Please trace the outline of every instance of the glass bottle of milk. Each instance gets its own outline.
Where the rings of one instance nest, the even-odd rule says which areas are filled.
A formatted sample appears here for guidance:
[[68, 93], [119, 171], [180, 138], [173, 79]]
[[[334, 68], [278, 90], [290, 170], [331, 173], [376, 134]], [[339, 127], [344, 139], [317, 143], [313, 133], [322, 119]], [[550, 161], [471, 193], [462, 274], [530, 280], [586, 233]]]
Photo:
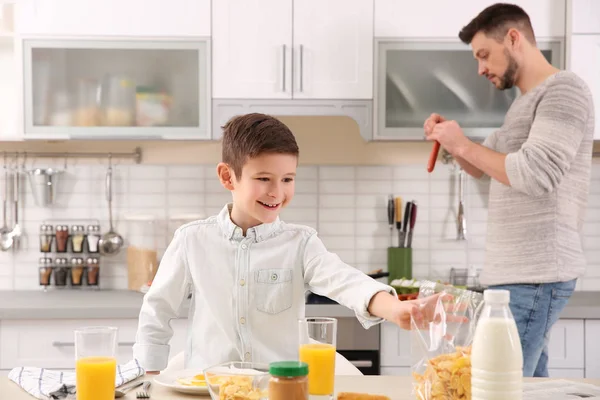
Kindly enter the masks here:
[[517, 327], [513, 316], [509, 308], [510, 292], [506, 290], [485, 290], [484, 295], [484, 307], [476, 327], [472, 348], [471, 360], [472, 364], [472, 400], [522, 400], [523, 359], [521, 345]]

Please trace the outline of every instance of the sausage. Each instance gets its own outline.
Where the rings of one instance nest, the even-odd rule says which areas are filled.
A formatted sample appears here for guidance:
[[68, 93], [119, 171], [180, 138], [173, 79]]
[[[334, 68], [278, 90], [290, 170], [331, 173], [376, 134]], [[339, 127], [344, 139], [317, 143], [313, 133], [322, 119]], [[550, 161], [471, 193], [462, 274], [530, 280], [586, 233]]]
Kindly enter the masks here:
[[427, 171], [430, 173], [434, 170], [440, 147], [440, 143], [436, 140], [431, 151], [427, 166]]

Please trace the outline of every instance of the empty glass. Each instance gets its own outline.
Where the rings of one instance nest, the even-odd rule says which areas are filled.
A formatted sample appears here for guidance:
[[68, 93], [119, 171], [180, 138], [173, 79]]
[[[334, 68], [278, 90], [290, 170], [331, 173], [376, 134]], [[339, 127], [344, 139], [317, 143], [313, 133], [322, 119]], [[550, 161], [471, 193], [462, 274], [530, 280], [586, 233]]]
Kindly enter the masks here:
[[75, 330], [76, 381], [77, 400], [113, 400], [115, 396], [116, 368], [117, 327], [88, 327]]
[[312, 318], [305, 318], [299, 321], [299, 357], [300, 361], [307, 363], [309, 367], [308, 382], [310, 399], [333, 399], [334, 389], [337, 325], [337, 320], [334, 318]]

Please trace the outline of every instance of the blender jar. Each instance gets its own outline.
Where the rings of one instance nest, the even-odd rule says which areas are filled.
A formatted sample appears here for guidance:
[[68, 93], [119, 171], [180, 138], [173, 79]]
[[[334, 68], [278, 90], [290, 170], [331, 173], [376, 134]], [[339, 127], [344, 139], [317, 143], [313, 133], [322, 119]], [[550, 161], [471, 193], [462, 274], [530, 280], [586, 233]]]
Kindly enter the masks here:
[[152, 215], [130, 215], [125, 218], [127, 225], [127, 237], [129, 241], [127, 251], [128, 281], [128, 289], [138, 291], [145, 291], [153, 279], [158, 269], [158, 260], [156, 234], [156, 218]]

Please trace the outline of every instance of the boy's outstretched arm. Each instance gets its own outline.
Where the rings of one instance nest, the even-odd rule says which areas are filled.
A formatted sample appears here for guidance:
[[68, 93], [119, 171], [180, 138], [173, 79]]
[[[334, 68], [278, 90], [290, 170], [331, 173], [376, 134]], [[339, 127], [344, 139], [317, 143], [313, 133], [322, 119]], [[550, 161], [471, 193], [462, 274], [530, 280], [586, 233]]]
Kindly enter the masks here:
[[133, 352], [134, 357], [149, 374], [156, 373], [167, 367], [170, 349], [169, 342], [173, 334], [169, 321], [178, 317], [178, 309], [188, 294], [188, 288], [190, 280], [185, 254], [185, 231], [177, 231], [174, 236], [161, 261], [160, 266], [148, 292], [144, 297], [139, 316], [139, 322]]

